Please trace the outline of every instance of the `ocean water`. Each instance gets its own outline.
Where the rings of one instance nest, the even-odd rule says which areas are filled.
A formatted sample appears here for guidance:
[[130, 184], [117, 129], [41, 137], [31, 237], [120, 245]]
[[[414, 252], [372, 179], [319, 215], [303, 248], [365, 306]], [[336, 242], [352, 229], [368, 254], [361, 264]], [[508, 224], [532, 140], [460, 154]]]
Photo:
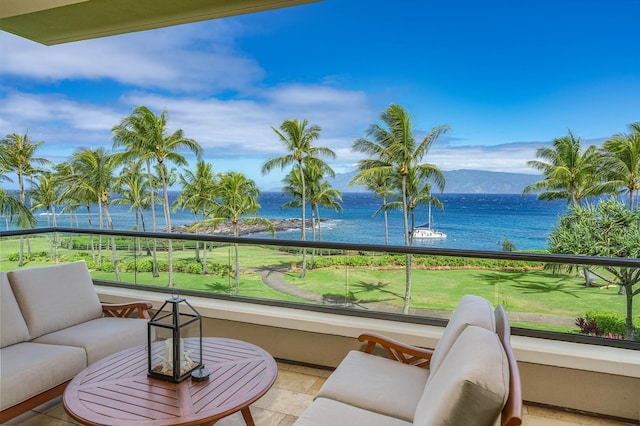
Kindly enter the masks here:
[[[443, 194], [438, 196], [446, 210], [432, 209], [432, 227], [447, 234], [448, 238], [440, 240], [416, 240], [415, 245], [457, 249], [490, 250], [501, 250], [503, 239], [511, 240], [518, 250], [531, 250], [546, 249], [548, 236], [567, 209], [565, 201], [549, 202], [538, 201], [535, 195], [503, 194]], [[383, 214], [372, 216], [381, 204], [381, 200], [374, 198], [371, 193], [343, 193], [343, 212], [321, 209], [320, 217], [327, 220], [322, 223], [322, 240], [326, 241], [371, 244], [385, 244], [385, 239]], [[289, 200], [277, 192], [261, 193], [259, 217], [276, 219], [300, 218], [300, 209], [284, 209], [280, 207]], [[109, 209], [115, 228], [121, 230], [132, 230], [135, 225], [135, 214], [126, 207], [111, 204]], [[389, 212], [389, 244], [403, 245], [403, 230], [402, 215], [400, 211]], [[86, 212], [79, 210], [78, 225], [70, 223], [70, 216], [66, 214], [57, 214], [57, 225], [65, 227], [73, 226], [88, 227]], [[194, 216], [187, 211], [178, 210], [171, 215], [172, 226], [194, 223]], [[300, 240], [300, 230], [277, 232], [276, 239]], [[422, 205], [416, 212], [416, 226], [428, 222], [428, 208]], [[156, 209], [158, 231], [164, 227], [162, 207]], [[39, 226], [48, 227], [46, 212], [38, 212]], [[92, 227], [97, 227], [97, 206], [92, 206]], [[147, 230], [151, 230], [151, 213], [147, 210], [144, 214]], [[272, 238], [268, 232], [251, 236]], [[172, 201], [178, 193], [174, 192], [170, 195]], [[307, 218], [310, 218], [310, 209], [307, 209]]]

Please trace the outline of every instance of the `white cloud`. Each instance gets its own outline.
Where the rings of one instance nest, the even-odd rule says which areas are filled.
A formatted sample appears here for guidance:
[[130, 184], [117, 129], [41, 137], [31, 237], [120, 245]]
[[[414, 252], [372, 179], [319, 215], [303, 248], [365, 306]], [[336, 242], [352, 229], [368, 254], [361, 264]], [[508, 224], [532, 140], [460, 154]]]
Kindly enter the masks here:
[[432, 146], [427, 162], [434, 163], [443, 170], [471, 169], [503, 172], [537, 174], [538, 172], [527, 166], [527, 161], [535, 159], [535, 150], [546, 144], [542, 142], [525, 142], [487, 146], [463, 146], [459, 145], [455, 147], [447, 146], [440, 147], [436, 145]]
[[[158, 113], [165, 107], [169, 115], [168, 130], [184, 129], [186, 136], [196, 139], [204, 148], [204, 156], [219, 171], [234, 170], [242, 171], [265, 187], [276, 187], [284, 174], [277, 171], [268, 176], [261, 176], [259, 169], [264, 160], [284, 154], [284, 149], [270, 126], [278, 126], [284, 119], [309, 117], [311, 123], [320, 125], [323, 129], [318, 144], [333, 149], [338, 157], [330, 162], [337, 174], [352, 171], [361, 155], [350, 150], [353, 142], [375, 118], [363, 93], [337, 90], [331, 87], [292, 85], [266, 90], [260, 100], [235, 100], [179, 98], [138, 92], [123, 96], [117, 106], [106, 106], [79, 102], [57, 95], [37, 95], [12, 92], [0, 103], [0, 132], [6, 133], [29, 131], [34, 140], [44, 140], [43, 153], [53, 161], [63, 161], [79, 146], [111, 146], [111, 128], [138, 105], [145, 105]], [[535, 158], [535, 150], [547, 143], [543, 142], [514, 143], [490, 146], [467, 145], [460, 141], [453, 142], [455, 133], [445, 135], [433, 145], [426, 160], [437, 165], [443, 170], [468, 169], [523, 173], [537, 173], [525, 163]]]
[[0, 74], [29, 78], [44, 82], [78, 79], [94, 80], [109, 79], [120, 83], [175, 92], [185, 91], [189, 92], [204, 91], [211, 93], [222, 90], [247, 90], [263, 77], [264, 71], [254, 60], [237, 51], [233, 44], [233, 35], [243, 30], [226, 21], [220, 20], [202, 24], [194, 24], [52, 46], [44, 46], [0, 31], [0, 42], [4, 56], [0, 64]]
[[366, 97], [362, 93], [335, 89], [330, 87], [293, 85], [277, 87], [263, 91], [260, 98], [252, 100], [235, 100], [176, 98], [142, 93], [125, 96], [121, 102], [132, 106], [145, 105], [159, 113], [163, 108], [167, 109], [170, 118], [169, 129], [182, 128], [187, 136], [195, 139], [207, 150], [217, 151], [223, 158], [238, 155], [260, 157], [267, 157], [284, 154], [283, 148], [271, 127], [277, 127], [286, 119], [308, 119], [310, 124], [319, 124], [322, 130], [318, 145], [330, 147], [335, 150], [341, 150], [351, 146], [352, 141], [366, 124], [366, 113], [369, 109]]

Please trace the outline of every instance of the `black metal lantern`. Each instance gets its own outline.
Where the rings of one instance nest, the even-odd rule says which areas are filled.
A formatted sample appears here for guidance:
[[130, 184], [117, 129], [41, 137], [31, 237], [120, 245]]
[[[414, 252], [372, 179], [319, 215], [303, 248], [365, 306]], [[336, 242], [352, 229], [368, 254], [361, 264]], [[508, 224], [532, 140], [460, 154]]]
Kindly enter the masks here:
[[189, 377], [194, 370], [202, 371], [202, 324], [201, 315], [186, 300], [176, 295], [166, 301], [148, 323], [148, 376], [178, 383]]

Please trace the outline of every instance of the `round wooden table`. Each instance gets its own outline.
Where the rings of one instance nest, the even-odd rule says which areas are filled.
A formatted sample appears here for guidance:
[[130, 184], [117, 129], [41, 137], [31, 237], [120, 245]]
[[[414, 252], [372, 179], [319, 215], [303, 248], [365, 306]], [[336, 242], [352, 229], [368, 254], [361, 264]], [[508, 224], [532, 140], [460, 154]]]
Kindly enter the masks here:
[[119, 352], [94, 363], [78, 374], [68, 385], [63, 396], [64, 408], [73, 419], [85, 425], [151, 425], [155, 426], [194, 425], [210, 425], [222, 418], [240, 410], [247, 425], [254, 425], [249, 406], [267, 392], [273, 384], [277, 375], [277, 366], [272, 356], [259, 347], [239, 340], [217, 338], [202, 338], [203, 365], [212, 373], [208, 381], [198, 382], [187, 379], [180, 383], [173, 383], [147, 376], [147, 355], [146, 346], [141, 346]]

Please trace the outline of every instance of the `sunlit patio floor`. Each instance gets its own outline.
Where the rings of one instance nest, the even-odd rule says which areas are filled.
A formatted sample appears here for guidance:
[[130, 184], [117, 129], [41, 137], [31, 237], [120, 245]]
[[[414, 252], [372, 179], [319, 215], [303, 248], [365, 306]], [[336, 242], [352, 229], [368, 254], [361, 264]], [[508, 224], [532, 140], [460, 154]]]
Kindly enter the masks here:
[[[271, 390], [263, 397], [252, 405], [251, 409], [256, 425], [261, 426], [283, 426], [292, 425], [305, 408], [310, 405], [314, 396], [329, 375], [331, 371], [283, 363], [279, 363], [279, 372], [277, 380]], [[599, 418], [533, 406], [524, 406], [523, 424], [529, 426], [573, 426], [578, 425], [599, 426], [629, 425], [633, 423], [625, 423]], [[78, 425], [65, 412], [59, 397], [39, 407], [35, 410], [13, 419], [7, 424], [25, 426], [46, 425], [59, 426]], [[245, 425], [241, 415], [237, 413], [219, 421], [216, 425], [225, 426]]]

